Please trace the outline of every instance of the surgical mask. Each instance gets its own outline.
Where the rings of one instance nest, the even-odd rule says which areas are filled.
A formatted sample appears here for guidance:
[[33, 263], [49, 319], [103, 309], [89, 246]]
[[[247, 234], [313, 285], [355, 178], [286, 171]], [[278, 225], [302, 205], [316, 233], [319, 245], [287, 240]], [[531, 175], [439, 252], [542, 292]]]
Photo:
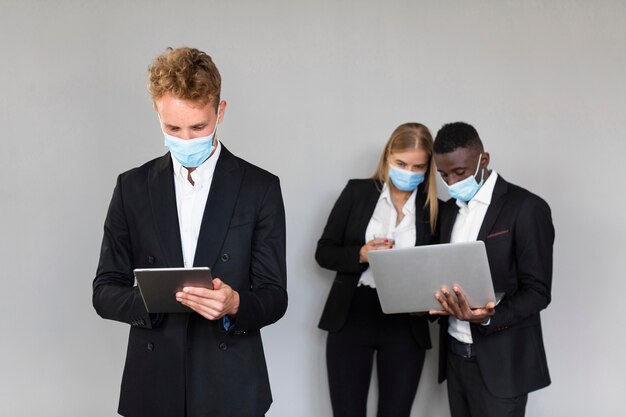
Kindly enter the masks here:
[[423, 172], [414, 172], [402, 169], [389, 164], [389, 177], [391, 181], [395, 187], [402, 191], [413, 191], [424, 181], [425, 175]]
[[[165, 140], [164, 145], [168, 148], [170, 152], [183, 167], [190, 168], [194, 168], [200, 166], [211, 154], [214, 148], [214, 138], [217, 128], [217, 121], [213, 132], [207, 136], [190, 139], [183, 139], [172, 136], [163, 131]], [[219, 117], [219, 109], [218, 114]]]
[[452, 185], [446, 185], [449, 193], [452, 198], [466, 202], [470, 201], [475, 195], [478, 191], [484, 182], [484, 169], [481, 175], [481, 179], [478, 183], [475, 178], [480, 168], [481, 153], [479, 156], [478, 165], [474, 175], [470, 176], [463, 180], [455, 183]]

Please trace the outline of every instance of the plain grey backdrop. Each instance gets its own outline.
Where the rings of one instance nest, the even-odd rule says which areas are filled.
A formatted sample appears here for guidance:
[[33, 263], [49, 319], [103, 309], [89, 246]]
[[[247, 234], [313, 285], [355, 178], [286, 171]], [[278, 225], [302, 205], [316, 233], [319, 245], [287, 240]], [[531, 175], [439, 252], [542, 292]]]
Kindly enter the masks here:
[[[491, 156], [491, 166], [508, 180], [536, 192], [551, 204], [556, 230], [553, 302], [542, 315], [552, 386], [530, 395], [527, 416], [622, 416], [625, 340], [621, 304], [626, 288], [626, 235], [624, 169], [626, 154], [626, 3], [622, 1], [364, 1], [342, 0], [290, 1], [16, 1], [0, 0], [0, 133], [2, 140], [0, 243], [2, 298], [0, 305], [0, 416], [115, 416], [129, 326], [100, 319], [91, 306], [91, 284], [97, 263], [103, 222], [117, 174], [164, 153], [162, 135], [146, 89], [146, 70], [152, 59], [168, 46], [194, 46], [213, 56], [223, 76], [223, 97], [229, 105], [218, 137], [236, 154], [281, 176], [287, 215], [290, 307], [284, 319], [263, 331], [274, 401], [269, 417], [330, 416], [325, 366], [325, 333], [315, 327], [334, 274], [317, 266], [312, 255], [332, 205], [349, 178], [371, 176], [381, 149], [395, 126], [408, 121], [424, 122], [435, 133], [444, 122], [462, 120], [475, 124]], [[445, 386], [436, 385], [436, 350], [429, 351], [412, 416], [448, 417]], [[377, 398], [373, 384], [369, 410], [373, 411]]]

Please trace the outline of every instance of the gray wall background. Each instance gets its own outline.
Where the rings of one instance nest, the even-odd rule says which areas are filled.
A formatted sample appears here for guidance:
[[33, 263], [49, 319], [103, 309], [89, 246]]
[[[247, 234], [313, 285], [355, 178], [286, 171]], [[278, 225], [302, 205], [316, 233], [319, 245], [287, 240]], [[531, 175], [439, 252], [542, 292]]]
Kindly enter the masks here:
[[[334, 274], [319, 268], [313, 260], [314, 247], [334, 201], [349, 177], [368, 177], [389, 134], [400, 123], [419, 120], [435, 131], [446, 121], [466, 120], [476, 126], [492, 156], [492, 167], [509, 180], [533, 190], [551, 203], [556, 229], [553, 302], [543, 314], [544, 332], [553, 385], [529, 396], [528, 416], [614, 416], [623, 414], [624, 338], [620, 301], [626, 289], [624, 273], [626, 257], [623, 170], [626, 147], [624, 137], [626, 101], [626, 3], [622, 1], [445, 1], [204, 1], [0, 1], [0, 126], [3, 164], [0, 173], [0, 259], [3, 294], [0, 306], [0, 416], [115, 416], [128, 326], [100, 319], [91, 307], [91, 283], [97, 262], [103, 221], [117, 174], [163, 153], [162, 137], [146, 89], [146, 67], [166, 46], [194, 46], [211, 53], [223, 75], [223, 97], [230, 102], [219, 137], [234, 153], [281, 176], [287, 214], [290, 306], [285, 319], [263, 331], [275, 401], [268, 416], [330, 416], [324, 357], [325, 333], [315, 327]], [[429, 351], [412, 416], [448, 416], [445, 387], [435, 384], [436, 351]]]

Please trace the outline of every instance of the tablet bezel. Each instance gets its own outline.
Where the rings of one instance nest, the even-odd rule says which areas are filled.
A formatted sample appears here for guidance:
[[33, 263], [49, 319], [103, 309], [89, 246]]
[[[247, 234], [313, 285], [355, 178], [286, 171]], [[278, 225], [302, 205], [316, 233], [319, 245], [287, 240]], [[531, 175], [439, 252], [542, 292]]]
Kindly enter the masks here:
[[145, 306], [148, 313], [188, 313], [194, 311], [176, 300], [175, 293], [181, 291], [185, 287], [199, 287], [212, 289], [212, 275], [209, 267], [194, 267], [192, 268], [138, 268], [133, 271], [138, 286]]

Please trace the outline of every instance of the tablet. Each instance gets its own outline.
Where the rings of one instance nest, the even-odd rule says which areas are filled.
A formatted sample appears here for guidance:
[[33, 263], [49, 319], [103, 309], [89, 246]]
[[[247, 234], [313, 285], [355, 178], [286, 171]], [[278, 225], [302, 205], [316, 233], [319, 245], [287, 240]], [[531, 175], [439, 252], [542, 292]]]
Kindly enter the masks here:
[[483, 241], [430, 245], [405, 248], [372, 251], [368, 252], [369, 263], [377, 290], [383, 312], [387, 314], [441, 310], [441, 305], [433, 295], [443, 287], [459, 286], [465, 294], [471, 308], [482, 308], [489, 302], [496, 302], [485, 246]]
[[199, 267], [195, 268], [170, 268], [134, 269], [134, 275], [148, 313], [187, 313], [192, 311], [190, 308], [177, 301], [175, 296], [176, 292], [182, 291], [183, 287], [201, 287], [212, 289], [212, 276], [209, 267]]

